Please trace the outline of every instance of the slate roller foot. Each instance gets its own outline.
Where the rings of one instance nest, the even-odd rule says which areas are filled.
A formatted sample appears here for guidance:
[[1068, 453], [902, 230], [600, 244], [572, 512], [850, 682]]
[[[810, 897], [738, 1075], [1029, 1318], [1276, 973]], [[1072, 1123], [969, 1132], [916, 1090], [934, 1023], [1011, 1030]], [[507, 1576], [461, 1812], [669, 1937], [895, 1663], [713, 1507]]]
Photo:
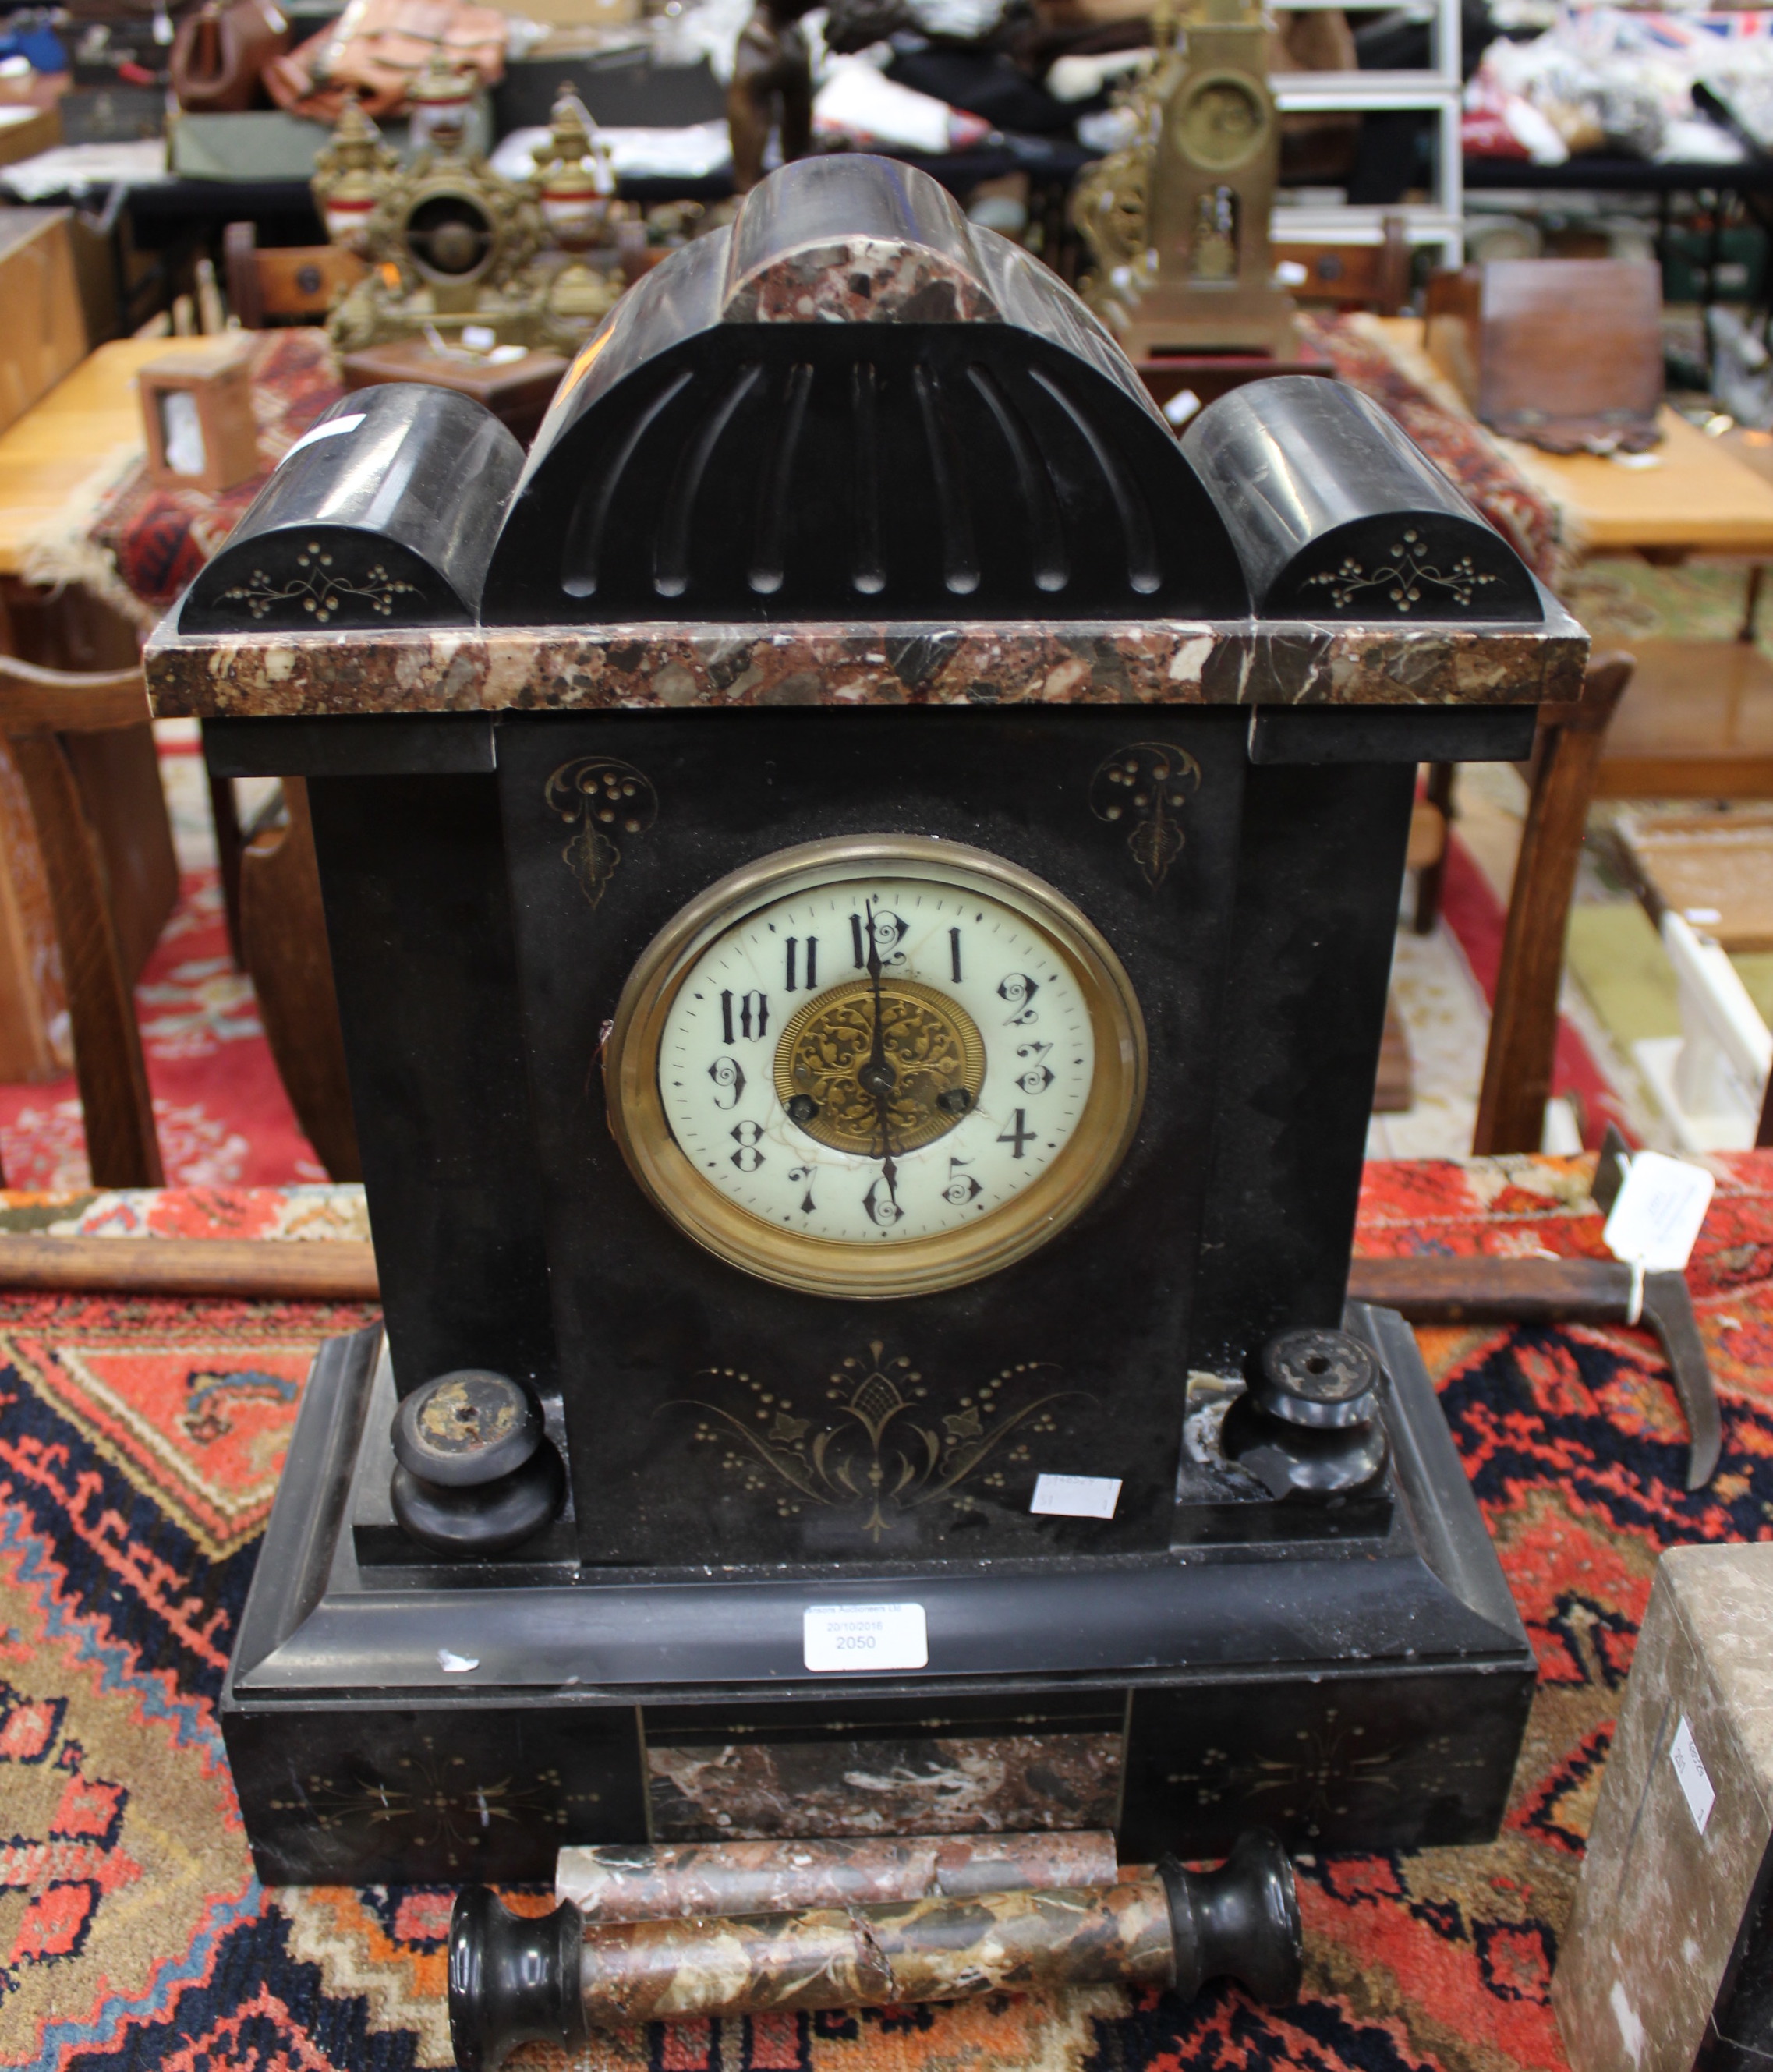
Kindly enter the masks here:
[[1379, 1410], [1386, 1379], [1371, 1350], [1349, 1334], [1328, 1329], [1298, 1329], [1270, 1338], [1246, 1367], [1247, 1391], [1232, 1407], [1221, 1429], [1224, 1451], [1261, 1480], [1275, 1498], [1310, 1503], [1330, 1503], [1370, 1489], [1383, 1473], [1389, 1450]]
[[557, 1450], [546, 1434], [541, 1408], [530, 1392], [515, 1380], [491, 1370], [463, 1369], [438, 1376], [401, 1400], [391, 1435], [396, 1460], [389, 1497], [396, 1519], [409, 1537], [432, 1551], [461, 1556], [491, 1556], [523, 1544], [556, 1516], [565, 1492], [565, 1470]]
[[544, 1918], [516, 1918], [486, 1888], [464, 1889], [456, 1900], [450, 1926], [449, 1992], [451, 2038], [460, 2072], [496, 2072], [512, 2049], [530, 2041], [579, 2047], [595, 2031], [657, 2020], [949, 2000], [1002, 1990], [1037, 1991], [1089, 1983], [1155, 1985], [1191, 1998], [1209, 1979], [1229, 1975], [1267, 2002], [1296, 1997], [1303, 1963], [1300, 1922], [1292, 1869], [1277, 1838], [1261, 1830], [1244, 1834], [1218, 1871], [1197, 1874], [1167, 1859], [1150, 1878], [1069, 1890], [1018, 1890], [746, 1916], [587, 1923], [569, 1901]]

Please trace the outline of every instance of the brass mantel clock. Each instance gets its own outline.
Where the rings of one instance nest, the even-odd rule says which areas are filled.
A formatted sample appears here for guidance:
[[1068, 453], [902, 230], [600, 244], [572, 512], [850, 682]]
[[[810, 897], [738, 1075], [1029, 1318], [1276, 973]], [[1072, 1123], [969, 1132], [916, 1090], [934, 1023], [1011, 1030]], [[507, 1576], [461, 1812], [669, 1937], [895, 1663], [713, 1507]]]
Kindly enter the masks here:
[[729, 876], [682, 909], [636, 966], [619, 1007], [605, 1063], [613, 1126], [631, 1167], [656, 1203], [697, 1242], [748, 1272], [808, 1292], [866, 1297], [907, 1295], [963, 1284], [1020, 1258], [1073, 1220], [1110, 1177], [1127, 1147], [1144, 1096], [1145, 1033], [1137, 999], [1113, 951], [1075, 905], [1029, 873], [983, 851], [928, 838], [846, 837], [787, 849]]

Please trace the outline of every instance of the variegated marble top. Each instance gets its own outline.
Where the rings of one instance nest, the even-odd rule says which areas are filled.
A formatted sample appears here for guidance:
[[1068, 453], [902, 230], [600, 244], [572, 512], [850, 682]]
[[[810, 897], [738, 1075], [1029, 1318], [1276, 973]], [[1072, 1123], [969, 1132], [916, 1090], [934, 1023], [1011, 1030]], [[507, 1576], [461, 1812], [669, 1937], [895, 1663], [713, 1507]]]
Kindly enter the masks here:
[[1589, 641], [1578, 623], [1549, 598], [1543, 625], [1410, 621], [1373, 623], [1288, 621], [611, 625], [592, 627], [469, 627], [180, 635], [170, 616], [150, 639], [146, 657], [149, 690], [157, 715], [206, 717], [828, 705], [1068, 704], [1389, 706], [1518, 705], [1570, 701], [1579, 695]]

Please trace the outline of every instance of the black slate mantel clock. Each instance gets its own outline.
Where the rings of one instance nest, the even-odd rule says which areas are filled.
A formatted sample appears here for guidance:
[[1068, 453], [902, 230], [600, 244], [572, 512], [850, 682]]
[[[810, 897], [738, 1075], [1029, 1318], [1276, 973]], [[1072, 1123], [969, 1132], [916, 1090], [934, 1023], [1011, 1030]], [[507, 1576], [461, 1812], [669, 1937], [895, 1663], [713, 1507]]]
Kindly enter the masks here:
[[413, 387], [357, 393], [288, 458], [150, 650], [157, 709], [204, 714], [212, 767], [307, 778], [385, 1308], [385, 1329], [328, 1345], [311, 1378], [224, 1697], [224, 1732], [261, 1874], [273, 1881], [543, 1876], [559, 1841], [1117, 1825], [1131, 1855], [1211, 1853], [1254, 1816], [1304, 1844], [1372, 1847], [1479, 1838], [1499, 1819], [1532, 1681], [1532, 1657], [1406, 1328], [1343, 1299], [1417, 763], [1525, 754], [1540, 703], [1576, 694], [1586, 643], [1512, 553], [1369, 404], [1334, 383], [1273, 380], [1213, 405], [1179, 446], [1109, 338], [1055, 278], [906, 168], [852, 156], [794, 165], [629, 294], [578, 360], [528, 458], [477, 405]]

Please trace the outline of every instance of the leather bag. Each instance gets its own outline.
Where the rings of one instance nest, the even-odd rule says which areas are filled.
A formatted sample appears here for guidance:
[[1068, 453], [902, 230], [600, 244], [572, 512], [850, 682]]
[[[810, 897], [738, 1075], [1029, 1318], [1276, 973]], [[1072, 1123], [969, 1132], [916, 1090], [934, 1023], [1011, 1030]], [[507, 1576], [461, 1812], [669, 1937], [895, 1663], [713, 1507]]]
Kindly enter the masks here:
[[182, 109], [195, 113], [241, 113], [253, 106], [266, 63], [288, 48], [290, 24], [272, 0], [207, 0], [200, 10], [179, 23], [170, 60], [170, 84]]

